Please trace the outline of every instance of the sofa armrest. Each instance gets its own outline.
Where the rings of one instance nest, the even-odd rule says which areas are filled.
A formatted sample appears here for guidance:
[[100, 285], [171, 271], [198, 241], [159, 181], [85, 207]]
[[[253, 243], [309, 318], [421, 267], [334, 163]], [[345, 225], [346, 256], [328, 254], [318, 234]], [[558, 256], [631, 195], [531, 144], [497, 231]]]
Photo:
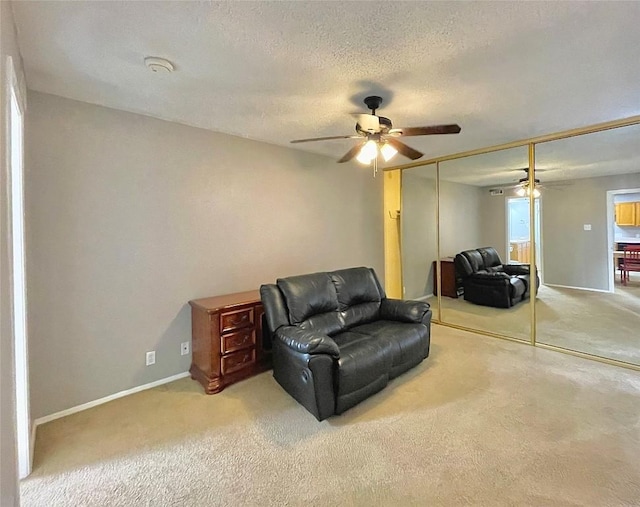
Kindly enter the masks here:
[[334, 340], [329, 337], [328, 335], [312, 331], [307, 331], [295, 326], [282, 326], [276, 330], [275, 337], [291, 349], [297, 352], [307, 354], [327, 354], [333, 357], [339, 357], [340, 352], [338, 347]]
[[530, 264], [506, 264], [502, 266], [502, 270], [509, 275], [526, 275], [530, 274]]
[[380, 318], [383, 320], [388, 320], [412, 323], [421, 323], [427, 325], [430, 320], [431, 315], [430, 306], [427, 302], [393, 299], [386, 298], [382, 300], [380, 308]]

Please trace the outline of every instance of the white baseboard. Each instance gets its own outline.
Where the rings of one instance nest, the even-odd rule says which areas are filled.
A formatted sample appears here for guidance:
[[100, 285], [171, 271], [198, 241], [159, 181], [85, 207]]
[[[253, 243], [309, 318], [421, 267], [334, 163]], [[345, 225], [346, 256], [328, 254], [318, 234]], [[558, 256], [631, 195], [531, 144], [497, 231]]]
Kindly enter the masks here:
[[89, 402], [58, 412], [39, 418], [34, 421], [34, 432], [36, 426], [88, 409], [129, 395], [149, 389], [189, 376], [190, 372], [184, 372], [179, 374], [146, 384], [122, 391], [113, 394], [93, 401]]
[[554, 284], [545, 283], [543, 285], [551, 287], [562, 288], [578, 290], [594, 292], [606, 293], [610, 293], [612, 292], [608, 290], [591, 288], [579, 287], [570, 286]]

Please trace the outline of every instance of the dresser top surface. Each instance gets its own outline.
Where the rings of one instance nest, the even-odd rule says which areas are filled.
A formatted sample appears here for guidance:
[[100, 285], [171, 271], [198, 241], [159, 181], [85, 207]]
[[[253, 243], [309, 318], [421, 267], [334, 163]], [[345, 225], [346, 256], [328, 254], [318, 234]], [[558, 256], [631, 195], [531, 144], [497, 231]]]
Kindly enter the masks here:
[[260, 294], [258, 290], [250, 291], [204, 298], [189, 301], [189, 303], [192, 307], [204, 310], [209, 312], [213, 312], [232, 307], [247, 304], [260, 303]]

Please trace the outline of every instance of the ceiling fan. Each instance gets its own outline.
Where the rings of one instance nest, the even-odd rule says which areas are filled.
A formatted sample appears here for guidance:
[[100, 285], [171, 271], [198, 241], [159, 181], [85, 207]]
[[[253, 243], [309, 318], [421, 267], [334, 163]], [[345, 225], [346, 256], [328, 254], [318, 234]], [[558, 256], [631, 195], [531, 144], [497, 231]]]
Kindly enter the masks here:
[[[525, 171], [525, 176], [519, 179], [517, 185], [515, 185], [516, 190], [516, 194], [521, 197], [527, 196], [531, 196], [531, 191], [529, 187], [529, 167], [519, 169]], [[540, 187], [541, 183], [539, 178], [534, 178], [533, 193], [534, 198], [540, 197]], [[540, 172], [543, 170], [538, 170], [535, 172]]]
[[[525, 176], [517, 180], [517, 182], [511, 185], [502, 186], [501, 188], [508, 189], [515, 189], [517, 195], [521, 197], [527, 197], [532, 194], [536, 198], [540, 196], [542, 188], [547, 189], [551, 187], [563, 187], [568, 185], [565, 183], [542, 183], [540, 179], [536, 177], [534, 180], [533, 193], [529, 187], [529, 167], [522, 167], [511, 171], [525, 171]], [[536, 169], [536, 174], [547, 171], [549, 169]]]
[[371, 110], [371, 114], [355, 114], [357, 121], [355, 128], [357, 134], [294, 140], [290, 143], [298, 143], [339, 139], [357, 139], [361, 140], [341, 158], [337, 162], [343, 163], [355, 158], [365, 165], [377, 160], [379, 151], [385, 161], [389, 161], [397, 152], [413, 160], [419, 159], [423, 154], [398, 140], [399, 137], [444, 134], [458, 134], [461, 130], [460, 125], [454, 124], [401, 128], [393, 128], [391, 120], [385, 117], [376, 115], [376, 111], [382, 103], [382, 98], [378, 96], [369, 96], [364, 99], [365, 105]]

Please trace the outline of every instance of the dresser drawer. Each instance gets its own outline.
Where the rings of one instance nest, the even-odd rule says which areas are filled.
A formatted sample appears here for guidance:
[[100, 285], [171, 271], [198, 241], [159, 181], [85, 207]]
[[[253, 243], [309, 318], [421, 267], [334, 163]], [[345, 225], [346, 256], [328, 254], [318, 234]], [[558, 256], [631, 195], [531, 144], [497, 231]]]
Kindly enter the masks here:
[[256, 334], [254, 329], [250, 328], [232, 333], [226, 334], [221, 337], [221, 353], [223, 354], [232, 352], [252, 346], [255, 346], [256, 340]]
[[251, 348], [232, 353], [222, 357], [221, 362], [221, 371], [222, 375], [229, 374], [255, 364], [255, 348]]
[[226, 333], [234, 330], [253, 326], [254, 322], [254, 312], [252, 308], [240, 310], [230, 312], [225, 312], [220, 315], [220, 333]]

